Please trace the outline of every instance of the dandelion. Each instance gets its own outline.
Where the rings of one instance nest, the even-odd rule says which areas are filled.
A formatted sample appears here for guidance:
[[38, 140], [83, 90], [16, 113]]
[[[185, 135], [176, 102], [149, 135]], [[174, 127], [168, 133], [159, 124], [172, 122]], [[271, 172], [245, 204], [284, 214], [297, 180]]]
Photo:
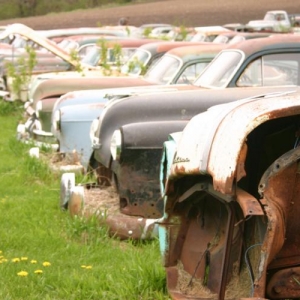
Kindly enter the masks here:
[[24, 271], [21, 271], [16, 274], [19, 276], [24, 277], [28, 276], [28, 272]]
[[21, 257], [21, 261], [27, 261], [28, 259], [28, 257]]
[[0, 254], [2, 254], [3, 253], [0, 249]]
[[43, 262], [43, 266], [46, 267], [51, 266], [51, 263], [49, 262]]
[[81, 265], [81, 268], [86, 269], [92, 269], [92, 266], [90, 265]]
[[7, 262], [8, 260], [4, 258], [2, 260], [1, 258], [1, 262]]
[[38, 262], [35, 260], [31, 260], [31, 262], [30, 260], [31, 264], [36, 264]]
[[14, 258], [13, 257], [12, 262], [17, 263], [15, 262], [20, 262], [20, 258]]
[[37, 274], [42, 274], [44, 272], [41, 270], [35, 270], [34, 273]]

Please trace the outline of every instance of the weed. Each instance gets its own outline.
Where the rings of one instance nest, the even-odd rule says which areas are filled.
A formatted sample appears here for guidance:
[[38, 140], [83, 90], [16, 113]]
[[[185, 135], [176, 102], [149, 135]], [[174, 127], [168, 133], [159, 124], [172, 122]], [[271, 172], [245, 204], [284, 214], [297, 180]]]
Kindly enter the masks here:
[[158, 240], [146, 242], [120, 241], [108, 237], [107, 229], [96, 216], [86, 219], [79, 217], [70, 218], [69, 213], [61, 211], [59, 207], [60, 179], [48, 169], [46, 165], [34, 158], [28, 157], [28, 151], [31, 146], [20, 142], [15, 139], [15, 130], [19, 116], [15, 114], [9, 115], [0, 115], [1, 134], [0, 139], [0, 200], [1, 220], [0, 237], [1, 241], [0, 254], [0, 299], [26, 300], [39, 299], [52, 300], [73, 299], [109, 299], [124, 300], [128, 299], [159, 300], [169, 300], [166, 290], [165, 273], [161, 264]]
[[20, 115], [20, 114], [23, 110], [23, 103], [19, 101], [10, 102], [3, 100], [0, 99], [0, 115], [2, 116], [15, 114], [13, 115]]
[[[17, 58], [16, 61], [7, 61], [5, 66], [7, 71], [7, 82], [11, 81], [11, 86], [10, 88], [14, 95], [12, 96], [13, 100], [23, 100], [27, 98], [28, 85], [30, 82], [33, 70], [37, 62], [35, 50], [31, 46], [26, 46], [25, 51], [26, 49], [26, 54]], [[25, 96], [21, 95], [25, 92]]]
[[70, 53], [70, 56], [73, 61], [76, 62], [75, 71], [81, 74], [82, 75], [84, 75], [83, 70], [83, 68], [80, 62], [80, 59], [81, 61], [79, 54], [78, 56], [78, 52], [74, 49], [72, 49]]

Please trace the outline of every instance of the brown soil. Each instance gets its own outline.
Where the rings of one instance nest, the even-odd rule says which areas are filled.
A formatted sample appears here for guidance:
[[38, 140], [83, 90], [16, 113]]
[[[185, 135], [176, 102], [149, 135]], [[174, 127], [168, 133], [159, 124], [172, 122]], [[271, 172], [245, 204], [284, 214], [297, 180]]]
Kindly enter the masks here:
[[229, 23], [246, 23], [250, 20], [262, 18], [267, 10], [283, 9], [290, 13], [300, 13], [299, 2], [294, 0], [262, 0], [258, 1], [226, 0], [211, 0], [207, 1], [195, 0], [163, 0], [159, 1], [136, 1], [136, 3], [124, 6], [105, 8], [97, 8], [86, 10], [80, 10], [67, 13], [58, 13], [45, 16], [31, 17], [22, 19], [0, 20], [0, 25], [16, 23], [22, 23], [34, 29], [51, 29], [73, 27], [83, 27], [105, 25], [117, 25], [118, 21], [121, 17], [128, 17], [130, 25], [139, 26], [146, 23], [167, 23], [175, 25], [195, 26], [223, 25]]

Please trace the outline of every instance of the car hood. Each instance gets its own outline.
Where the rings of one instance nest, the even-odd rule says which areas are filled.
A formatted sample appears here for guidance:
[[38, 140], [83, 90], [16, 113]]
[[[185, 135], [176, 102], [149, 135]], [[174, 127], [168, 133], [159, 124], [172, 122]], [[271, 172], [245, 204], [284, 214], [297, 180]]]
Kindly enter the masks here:
[[245, 142], [248, 134], [255, 128], [261, 124], [272, 119], [300, 113], [300, 97], [299, 88], [295, 94], [292, 90], [288, 92], [279, 93], [277, 97], [266, 96], [239, 100], [232, 103], [215, 106], [191, 119], [185, 128], [181, 136], [170, 172], [169, 180], [187, 174], [208, 174], [212, 176], [215, 190], [225, 194], [232, 193], [233, 182], [239, 175], [238, 171], [239, 161], [245, 149]]
[[[4, 31], [0, 33], [0, 40], [4, 39], [12, 35], [18, 34], [26, 39], [31, 40], [40, 46], [46, 49], [50, 52], [67, 62], [74, 66], [78, 66], [79, 63], [70, 56], [69, 53], [64, 50], [55, 44], [55, 43], [48, 39], [43, 36], [34, 30], [22, 24], [15, 23], [17, 24], [8, 25]], [[83, 66], [88, 68], [88, 64], [87, 66]]]

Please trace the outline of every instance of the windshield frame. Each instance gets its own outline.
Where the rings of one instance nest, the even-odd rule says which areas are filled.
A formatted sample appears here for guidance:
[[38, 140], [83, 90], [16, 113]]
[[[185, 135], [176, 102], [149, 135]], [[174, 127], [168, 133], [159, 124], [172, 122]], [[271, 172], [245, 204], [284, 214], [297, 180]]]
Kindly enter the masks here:
[[[226, 49], [221, 51], [201, 73], [195, 80], [193, 84], [200, 87], [211, 89], [218, 89], [227, 87], [230, 82], [240, 68], [245, 59], [245, 53], [238, 49]], [[228, 68], [220, 67], [225, 65], [219, 63], [224, 61], [224, 55], [231, 54], [235, 54], [231, 60], [233, 62], [226, 67]], [[224, 82], [224, 83], [217, 85], [212, 83], [221, 81], [217, 78], [228, 72], [231, 67], [232, 69]], [[239, 60], [235, 67], [233, 65], [236, 58], [238, 54], [239, 56]], [[228, 58], [225, 60], [228, 61]]]
[[147, 50], [139, 48], [137, 48], [135, 52], [132, 55], [122, 67], [121, 69], [121, 73], [126, 74], [130, 76], [140, 76], [141, 72], [142, 72], [142, 68], [139, 68], [139, 72], [134, 72], [130, 71], [130, 64], [135, 63], [134, 61], [139, 53], [148, 55], [147, 56], [147, 57], [144, 61], [140, 60], [137, 61], [142, 62], [143, 67], [147, 66], [153, 55], [151, 55], [151, 52]]
[[[182, 59], [174, 55], [170, 54], [164, 54], [159, 60], [152, 68], [148, 69], [148, 70], [144, 76], [144, 79], [148, 81], [148, 82], [152, 82], [159, 85], [167, 85], [173, 82], [175, 77], [176, 77], [180, 70], [182, 69], [183, 63]], [[169, 60], [168, 68], [173, 67], [174, 63], [178, 63], [178, 64], [174, 70], [173, 74], [168, 81], [162, 81], [162, 79], [168, 71], [166, 67], [162, 67], [163, 64], [165, 60]], [[155, 76], [152, 75], [155, 74]], [[150, 74], [151, 76], [148, 75]]]

